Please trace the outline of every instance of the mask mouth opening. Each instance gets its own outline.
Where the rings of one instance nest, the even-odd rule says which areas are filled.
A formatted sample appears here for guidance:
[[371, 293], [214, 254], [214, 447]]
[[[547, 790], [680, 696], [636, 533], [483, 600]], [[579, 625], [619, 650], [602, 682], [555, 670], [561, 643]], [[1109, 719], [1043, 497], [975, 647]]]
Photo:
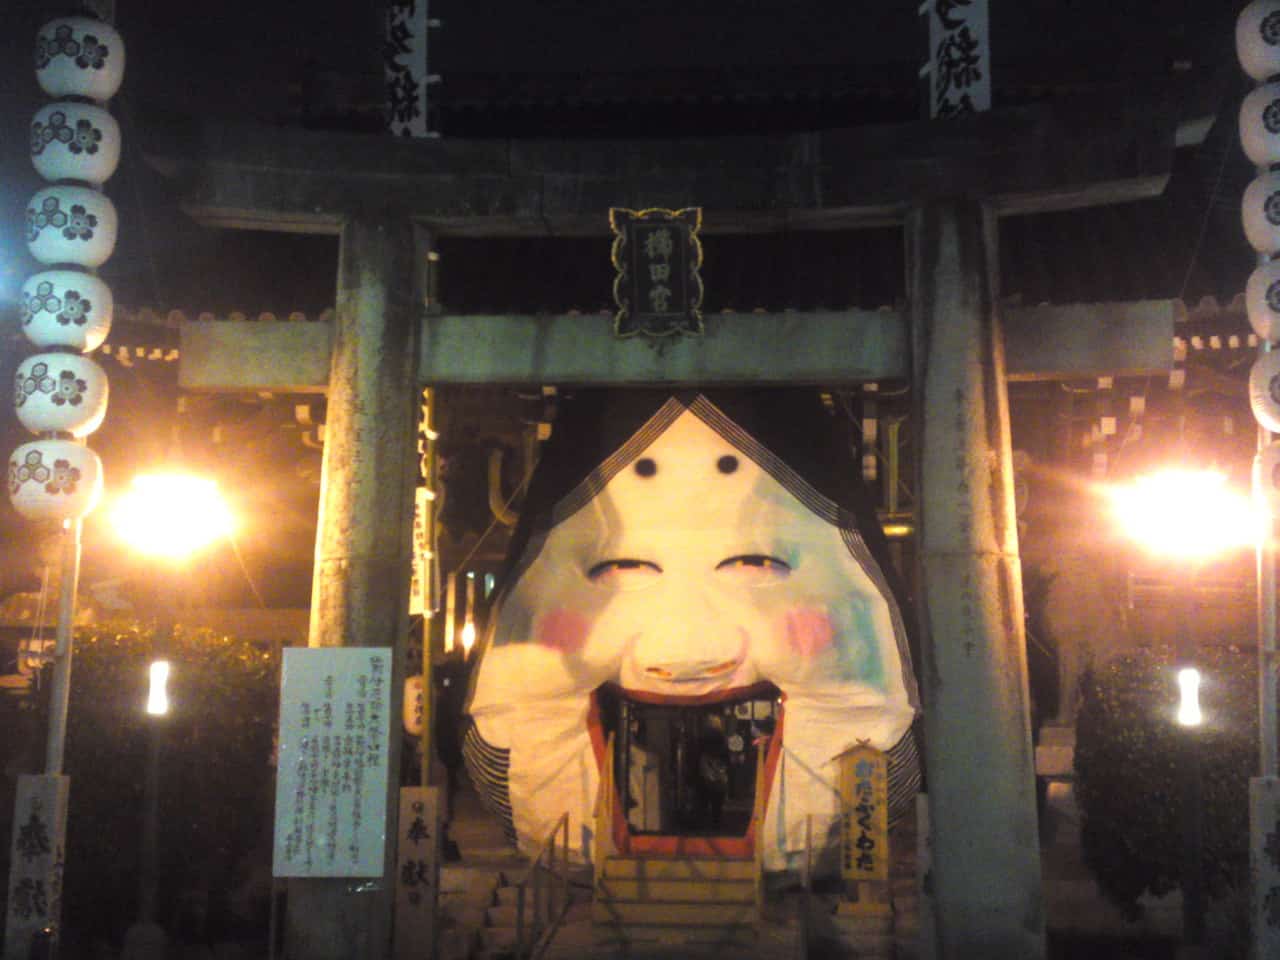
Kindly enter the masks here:
[[[610, 822], [615, 848], [622, 854], [741, 857], [753, 855], [755, 836], [771, 791], [782, 741], [783, 695], [773, 683], [765, 682], [699, 696], [664, 695], [606, 684], [593, 693], [590, 725], [602, 782], [607, 765], [611, 775]], [[613, 743], [612, 757], [607, 755], [610, 737]]]

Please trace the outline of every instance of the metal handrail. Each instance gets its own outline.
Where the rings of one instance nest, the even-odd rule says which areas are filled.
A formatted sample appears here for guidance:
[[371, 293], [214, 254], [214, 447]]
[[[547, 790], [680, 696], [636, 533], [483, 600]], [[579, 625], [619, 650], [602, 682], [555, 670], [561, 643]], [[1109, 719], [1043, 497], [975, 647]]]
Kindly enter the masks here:
[[763, 738], [756, 743], [757, 753], [755, 788], [752, 816], [754, 842], [753, 847], [755, 866], [755, 901], [758, 922], [763, 922], [765, 897], [764, 886], [764, 862], [765, 830], [764, 823], [767, 807], [765, 766], [766, 758], [765, 740]]
[[595, 864], [597, 877], [602, 875], [602, 860], [613, 851], [611, 840], [613, 823], [612, 797], [614, 792], [614, 762], [615, 734], [611, 732], [607, 737], [604, 760], [601, 766], [594, 816], [596, 832], [595, 840], [596, 850], [594, 859], [600, 861]]
[[812, 838], [813, 814], [807, 814], [805, 818], [805, 838], [800, 909], [800, 915], [798, 919], [799, 934], [796, 944], [796, 960], [803, 960], [808, 954], [808, 943], [811, 912], [812, 878]]
[[[559, 817], [539, 852], [517, 885], [516, 958], [530, 958], [548, 941], [567, 911], [569, 904], [568, 847], [569, 815], [567, 811]], [[532, 889], [532, 908], [527, 943], [525, 918], [528, 895]], [[556, 838], [561, 836], [561, 866], [557, 871]]]

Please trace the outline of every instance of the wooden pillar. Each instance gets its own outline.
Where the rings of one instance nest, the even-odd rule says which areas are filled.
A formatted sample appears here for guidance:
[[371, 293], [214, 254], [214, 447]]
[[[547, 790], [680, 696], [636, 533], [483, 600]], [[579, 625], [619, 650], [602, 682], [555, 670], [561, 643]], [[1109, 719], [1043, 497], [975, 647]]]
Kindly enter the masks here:
[[291, 880], [286, 919], [286, 956], [292, 960], [380, 960], [389, 956], [395, 879], [401, 717], [408, 608], [413, 501], [416, 473], [417, 366], [420, 323], [413, 295], [413, 229], [408, 219], [372, 218], [347, 221], [342, 230], [308, 644], [312, 647], [357, 646], [393, 647], [391, 771], [388, 780], [386, 851], [383, 877]]
[[1014, 509], [1009, 428], [1002, 339], [994, 307], [996, 241], [995, 218], [975, 199], [932, 202], [911, 212], [906, 229], [909, 303], [913, 344], [913, 385], [918, 432], [922, 669], [925, 715], [926, 766], [933, 840], [932, 868], [926, 886], [936, 920], [936, 956], [941, 960], [978, 957], [1043, 958], [1045, 946], [1020, 570]]

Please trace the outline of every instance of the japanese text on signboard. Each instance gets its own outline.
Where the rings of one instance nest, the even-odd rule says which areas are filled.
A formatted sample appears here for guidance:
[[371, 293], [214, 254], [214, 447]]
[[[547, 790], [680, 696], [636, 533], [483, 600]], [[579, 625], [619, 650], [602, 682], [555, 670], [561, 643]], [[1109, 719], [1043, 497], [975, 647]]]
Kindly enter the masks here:
[[282, 689], [276, 807], [274, 872], [276, 876], [381, 876], [384, 857], [390, 711], [390, 650], [342, 647], [338, 649], [286, 649]]
[[689, 208], [677, 211], [656, 209], [637, 211], [615, 208], [610, 211], [610, 224], [614, 234], [612, 256], [615, 272], [614, 294], [618, 309], [615, 319], [615, 331], [620, 337], [641, 333], [654, 336], [702, 332], [702, 285], [699, 272], [702, 256], [698, 232], [701, 221], [701, 208]]
[[384, 10], [383, 58], [387, 124], [392, 134], [405, 137], [432, 137], [428, 104], [428, 85], [439, 78], [428, 73], [428, 30], [437, 23], [428, 16], [427, 0], [390, 0]]
[[48, 927], [57, 927], [60, 917], [69, 777], [54, 775], [23, 775], [19, 777], [14, 809], [10, 862], [7, 915], [5, 925], [4, 956], [26, 956], [34, 934]]
[[930, 80], [930, 117], [945, 118], [989, 110], [991, 105], [990, 64], [987, 0], [924, 0], [919, 10], [928, 18], [929, 61], [925, 68]]
[[842, 791], [841, 832], [842, 875], [849, 880], [882, 880], [888, 876], [887, 755], [868, 747], [859, 747], [842, 758]]

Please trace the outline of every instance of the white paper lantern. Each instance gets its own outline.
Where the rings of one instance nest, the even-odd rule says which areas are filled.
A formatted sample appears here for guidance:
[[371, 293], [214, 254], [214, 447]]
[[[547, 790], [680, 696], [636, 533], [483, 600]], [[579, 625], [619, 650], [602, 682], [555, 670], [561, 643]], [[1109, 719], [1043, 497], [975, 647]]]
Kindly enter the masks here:
[[1280, 261], [1271, 261], [1256, 268], [1249, 277], [1246, 289], [1246, 303], [1249, 320], [1253, 330], [1261, 338], [1270, 342], [1280, 341]]
[[1280, 162], [1280, 82], [1272, 82], [1260, 86], [1251, 91], [1242, 101], [1239, 117], [1239, 126], [1241, 142], [1244, 151], [1254, 166], [1268, 166]]
[[45, 23], [37, 33], [35, 49], [35, 64], [37, 79], [42, 90], [51, 97], [79, 96], [101, 101], [109, 100], [118, 90], [123, 79], [125, 64], [125, 51], [121, 35], [109, 24], [91, 17], [73, 16], [58, 18]]
[[8, 482], [10, 500], [15, 510], [27, 519], [58, 521], [83, 518], [96, 506], [102, 492], [102, 473], [101, 462], [96, 453], [73, 440], [55, 439], [39, 439], [19, 446], [10, 456]]
[[1273, 515], [1280, 513], [1280, 443], [1272, 442], [1258, 452], [1254, 460], [1254, 488], [1265, 503]]
[[1258, 355], [1251, 369], [1249, 380], [1249, 394], [1251, 408], [1257, 421], [1265, 428], [1273, 432], [1280, 432], [1280, 352], [1269, 352]]
[[100, 184], [112, 176], [117, 168], [120, 156], [121, 138], [119, 125], [108, 111], [100, 107], [73, 101], [60, 101], [47, 104], [37, 111], [32, 121], [30, 151], [34, 168], [47, 181], [72, 180]]
[[118, 224], [116, 210], [110, 200], [101, 192], [85, 187], [58, 185], [39, 190], [29, 202], [26, 213], [26, 236], [28, 249], [34, 258], [44, 264], [73, 264], [89, 267], [97, 267], [107, 260], [114, 250]]
[[1255, 178], [1246, 189], [1242, 203], [1242, 217], [1244, 229], [1249, 242], [1257, 251], [1270, 254], [1280, 252], [1280, 173], [1268, 173]]
[[1236, 50], [1241, 66], [1249, 76], [1258, 81], [1266, 80], [1280, 73], [1280, 2], [1276, 0], [1255, 0], [1241, 11], [1236, 23]]
[[20, 323], [29, 341], [39, 348], [67, 347], [83, 352], [91, 352], [103, 343], [110, 330], [113, 311], [113, 297], [109, 285], [92, 274], [74, 270], [50, 270], [31, 275], [23, 284], [20, 308]]
[[108, 399], [108, 379], [104, 370], [93, 360], [83, 355], [70, 353], [42, 353], [33, 355], [20, 362], [15, 373], [14, 405], [19, 421], [32, 433], [68, 433], [75, 437], [84, 437], [98, 429], [106, 412]]

